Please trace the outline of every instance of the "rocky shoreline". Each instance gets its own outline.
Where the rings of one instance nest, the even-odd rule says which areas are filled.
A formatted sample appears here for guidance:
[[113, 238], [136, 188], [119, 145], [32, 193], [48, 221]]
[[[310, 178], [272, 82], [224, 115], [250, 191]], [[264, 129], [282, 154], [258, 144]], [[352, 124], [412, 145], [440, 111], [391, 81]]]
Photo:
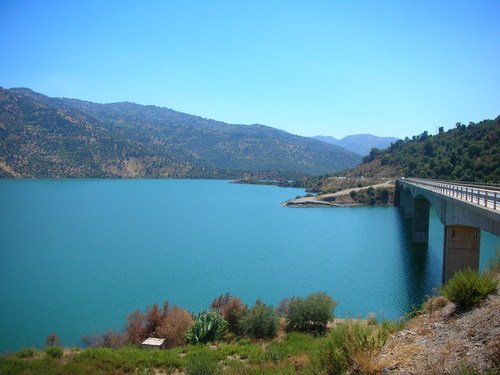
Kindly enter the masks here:
[[306, 198], [299, 198], [297, 199], [290, 200], [282, 203], [282, 206], [291, 207], [351, 207], [364, 206], [363, 204], [357, 203], [336, 203], [319, 200], [306, 200]]

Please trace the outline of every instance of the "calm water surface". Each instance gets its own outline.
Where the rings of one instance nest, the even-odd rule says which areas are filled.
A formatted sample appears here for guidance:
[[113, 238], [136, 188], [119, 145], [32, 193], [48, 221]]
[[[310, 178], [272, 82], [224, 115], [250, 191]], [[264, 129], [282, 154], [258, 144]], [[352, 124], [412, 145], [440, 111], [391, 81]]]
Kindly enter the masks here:
[[[335, 315], [355, 317], [374, 312], [383, 317], [395, 318], [405, 313], [439, 285], [441, 275], [443, 226], [431, 211], [429, 246], [413, 246], [409, 243], [407, 226], [396, 207], [334, 208], [286, 208], [279, 205], [282, 201], [304, 193], [299, 189], [287, 189], [268, 186], [237, 185], [222, 181], [200, 180], [0, 180], [0, 351], [13, 350], [26, 346], [43, 346], [46, 335], [56, 331], [65, 346], [81, 345], [81, 336], [121, 328], [129, 311], [166, 300], [195, 312], [208, 306], [214, 297], [229, 291], [251, 305], [259, 297], [267, 303], [276, 304], [284, 297], [324, 290], [339, 301]], [[498, 238], [482, 232], [481, 264], [483, 268], [499, 246]]]

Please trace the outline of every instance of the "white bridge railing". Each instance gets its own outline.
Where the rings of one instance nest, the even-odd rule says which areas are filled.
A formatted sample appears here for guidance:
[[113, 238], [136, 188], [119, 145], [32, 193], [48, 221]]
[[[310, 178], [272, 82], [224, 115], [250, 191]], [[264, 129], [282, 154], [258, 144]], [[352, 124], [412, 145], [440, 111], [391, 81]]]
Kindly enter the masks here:
[[500, 210], [500, 188], [494, 185], [490, 186], [475, 185], [467, 183], [463, 184], [446, 182], [447, 181], [439, 181], [410, 178], [402, 180], [413, 184], [422, 186], [430, 190], [478, 205], [495, 210]]

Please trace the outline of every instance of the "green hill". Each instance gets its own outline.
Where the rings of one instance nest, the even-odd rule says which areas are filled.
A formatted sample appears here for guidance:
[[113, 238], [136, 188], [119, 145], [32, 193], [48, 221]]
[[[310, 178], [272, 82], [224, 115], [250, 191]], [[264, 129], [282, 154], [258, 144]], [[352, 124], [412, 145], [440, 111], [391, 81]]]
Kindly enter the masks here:
[[295, 135], [263, 125], [233, 125], [186, 114], [165, 108], [127, 103], [99, 104], [73, 99], [51, 98], [27, 89], [0, 89], [0, 177], [145, 177], [158, 178], [177, 177], [200, 178], [238, 178], [250, 174], [267, 178], [296, 178], [317, 174], [330, 173], [352, 167], [359, 163], [361, 158], [350, 151], [312, 139]]
[[363, 162], [355, 168], [339, 174], [309, 178], [305, 180], [304, 184], [310, 191], [323, 192], [334, 192], [344, 188], [366, 185], [384, 178], [411, 177], [484, 183], [500, 183], [500, 116], [493, 120], [485, 120], [478, 123], [471, 123], [467, 126], [458, 122], [455, 127], [445, 132], [441, 127], [437, 135], [429, 135], [426, 131], [419, 135], [394, 142], [386, 150], [372, 149], [368, 156], [363, 158]]
[[372, 176], [379, 176], [386, 175], [392, 177], [402, 176], [438, 179], [492, 183], [500, 183], [500, 116], [493, 120], [485, 120], [478, 123], [471, 123], [467, 126], [463, 124], [457, 123], [455, 128], [445, 132], [440, 128], [439, 134], [433, 136], [425, 132], [417, 136], [394, 142], [387, 150], [381, 151], [373, 149], [360, 166], [347, 174], [351, 175], [367, 173]]

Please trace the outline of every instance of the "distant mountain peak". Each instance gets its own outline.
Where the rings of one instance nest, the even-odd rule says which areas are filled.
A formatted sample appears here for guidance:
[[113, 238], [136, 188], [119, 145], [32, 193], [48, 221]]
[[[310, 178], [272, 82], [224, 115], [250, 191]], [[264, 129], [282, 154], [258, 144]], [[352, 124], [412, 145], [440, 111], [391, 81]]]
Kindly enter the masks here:
[[339, 146], [356, 153], [364, 156], [369, 154], [370, 150], [373, 148], [384, 149], [390, 146], [394, 142], [398, 140], [398, 138], [392, 137], [380, 137], [375, 135], [369, 134], [357, 134], [345, 136], [341, 139], [337, 139], [333, 137], [329, 136], [318, 136], [312, 137], [324, 142], [332, 144]]

